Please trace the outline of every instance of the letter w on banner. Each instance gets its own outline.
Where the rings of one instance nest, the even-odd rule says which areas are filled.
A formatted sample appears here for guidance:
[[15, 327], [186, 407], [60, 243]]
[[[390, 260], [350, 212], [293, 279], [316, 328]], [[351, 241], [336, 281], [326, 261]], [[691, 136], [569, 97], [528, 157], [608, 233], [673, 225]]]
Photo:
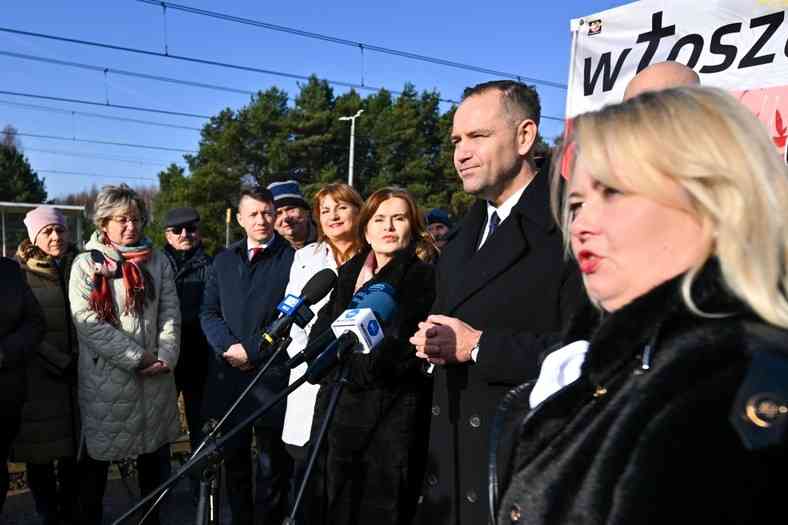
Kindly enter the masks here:
[[638, 72], [652, 63], [673, 60], [686, 64], [699, 74], [702, 84], [727, 89], [758, 116], [767, 127], [777, 148], [785, 155], [788, 138], [788, 21], [786, 15], [787, 0], [642, 0], [613, 9], [571, 20], [572, 43], [567, 102], [567, 129], [573, 116], [621, 101], [627, 82]]

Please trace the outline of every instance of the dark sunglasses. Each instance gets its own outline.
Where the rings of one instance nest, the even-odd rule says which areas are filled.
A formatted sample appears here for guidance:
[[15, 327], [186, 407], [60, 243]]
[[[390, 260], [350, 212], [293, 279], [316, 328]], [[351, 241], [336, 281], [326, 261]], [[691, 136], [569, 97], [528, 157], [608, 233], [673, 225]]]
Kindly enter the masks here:
[[178, 226], [169, 228], [169, 231], [176, 235], [180, 235], [184, 229], [188, 234], [194, 234], [197, 230], [197, 225], [193, 224], [182, 226]]

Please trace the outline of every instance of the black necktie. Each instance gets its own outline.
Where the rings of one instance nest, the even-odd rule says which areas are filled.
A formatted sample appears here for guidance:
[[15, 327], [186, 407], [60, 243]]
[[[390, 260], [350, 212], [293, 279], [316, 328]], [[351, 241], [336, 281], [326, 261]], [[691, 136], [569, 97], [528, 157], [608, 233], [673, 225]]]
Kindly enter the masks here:
[[495, 232], [500, 222], [500, 219], [497, 212], [493, 212], [490, 217], [488, 229], [488, 234], [487, 238], [489, 239]]

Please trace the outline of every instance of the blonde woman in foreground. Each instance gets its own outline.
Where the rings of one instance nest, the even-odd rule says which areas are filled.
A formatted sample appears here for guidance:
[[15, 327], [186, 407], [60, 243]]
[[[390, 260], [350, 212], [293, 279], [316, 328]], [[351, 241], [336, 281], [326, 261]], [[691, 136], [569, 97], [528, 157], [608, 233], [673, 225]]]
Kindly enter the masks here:
[[562, 222], [569, 249], [581, 268], [587, 293], [594, 304], [575, 316], [565, 335], [564, 346], [546, 356], [537, 382], [512, 391], [499, 409], [494, 442], [499, 461], [492, 461], [490, 496], [498, 523], [561, 524], [768, 523], [788, 484], [788, 454], [786, 444], [788, 393], [788, 174], [760, 121], [731, 97], [720, 90], [693, 87], [642, 94], [626, 102], [578, 117], [568, 148], [573, 149], [569, 179], [561, 200]]

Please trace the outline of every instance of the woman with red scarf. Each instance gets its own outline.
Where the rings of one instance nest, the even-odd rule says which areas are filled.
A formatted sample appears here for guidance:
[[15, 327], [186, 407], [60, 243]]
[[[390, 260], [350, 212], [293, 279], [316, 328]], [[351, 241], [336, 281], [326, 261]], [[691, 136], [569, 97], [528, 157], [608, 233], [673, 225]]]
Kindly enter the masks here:
[[[101, 523], [103, 498], [110, 461], [136, 456], [140, 489], [143, 494], [149, 492], [161, 482], [171, 442], [180, 434], [173, 370], [178, 359], [180, 318], [179, 307], [171, 266], [163, 255], [152, 248], [151, 242], [141, 234], [148, 216], [145, 203], [130, 187], [123, 185], [103, 187], [96, 200], [94, 218], [97, 229], [85, 247], [87, 251], [75, 259], [70, 279], [69, 296], [80, 347], [79, 366], [79, 393], [85, 466], [82, 487], [83, 523]], [[158, 513], [154, 512], [145, 523], [158, 524]]]

